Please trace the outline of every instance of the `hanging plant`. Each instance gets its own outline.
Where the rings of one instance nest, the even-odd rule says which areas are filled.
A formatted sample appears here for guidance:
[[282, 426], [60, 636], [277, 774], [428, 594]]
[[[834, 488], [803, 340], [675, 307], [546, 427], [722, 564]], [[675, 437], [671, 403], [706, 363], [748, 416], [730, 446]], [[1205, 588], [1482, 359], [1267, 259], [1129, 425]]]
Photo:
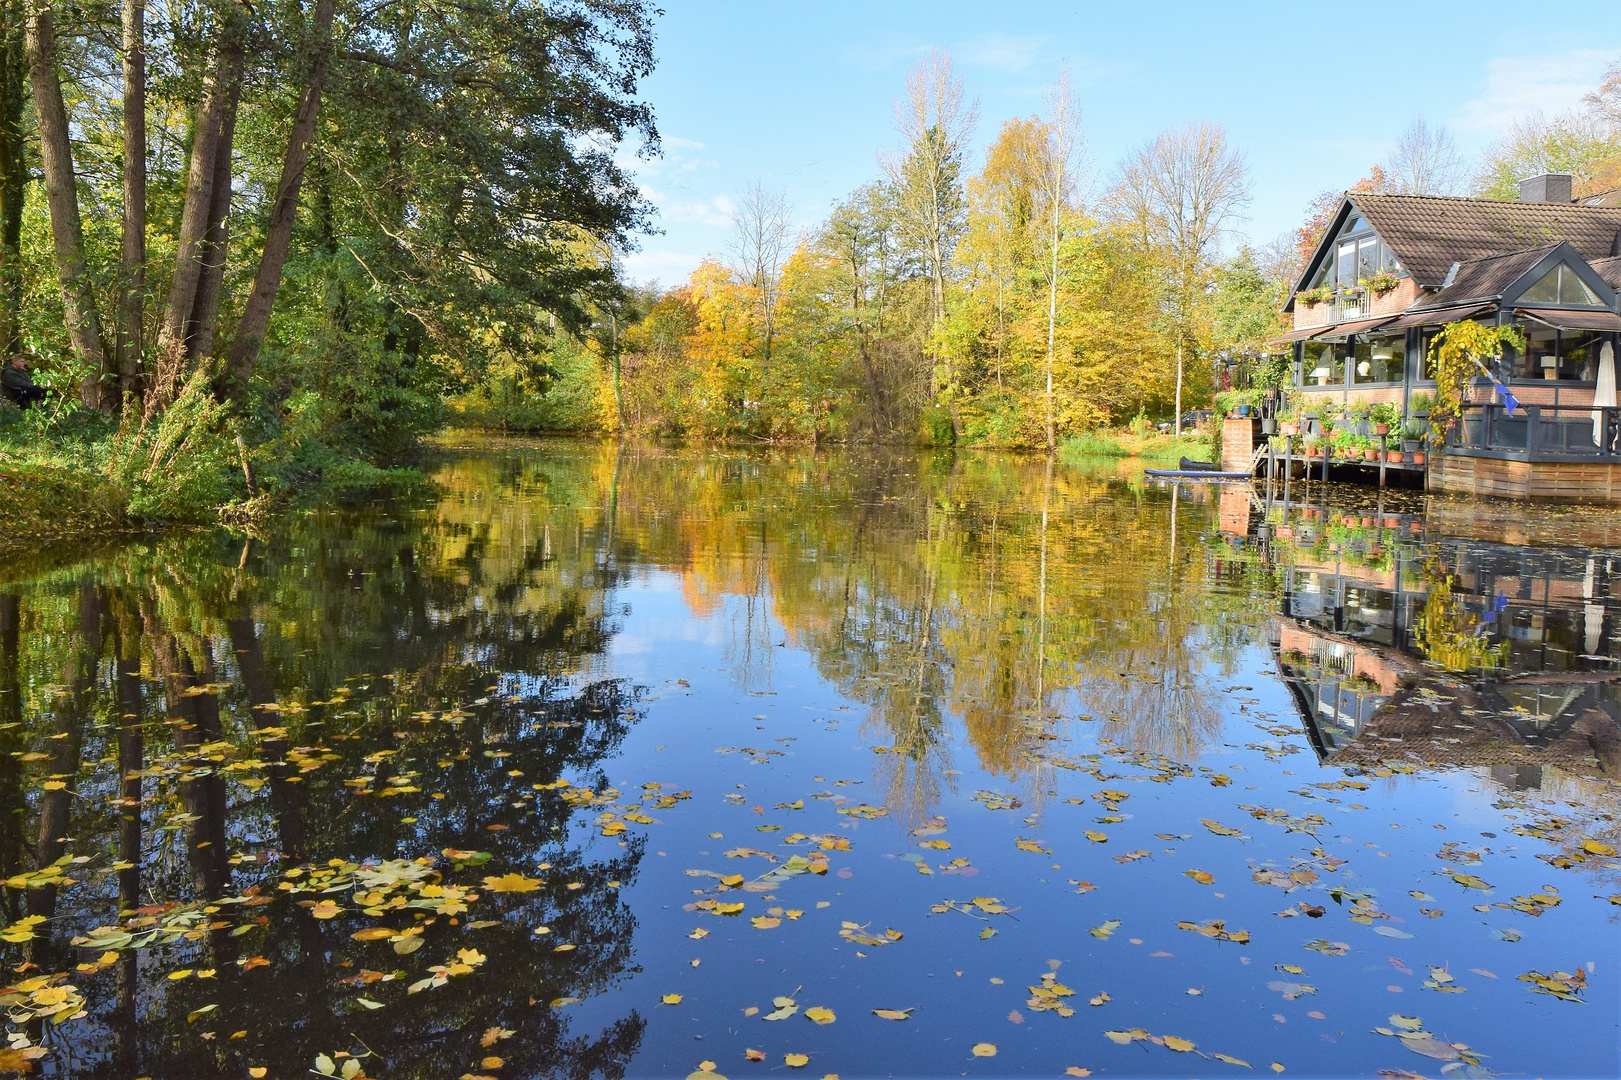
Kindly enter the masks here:
[[1437, 384], [1434, 400], [1428, 413], [1434, 442], [1439, 445], [1455, 422], [1460, 418], [1467, 386], [1475, 375], [1501, 357], [1506, 344], [1523, 351], [1525, 344], [1524, 334], [1514, 326], [1488, 326], [1472, 320], [1463, 320], [1450, 324], [1437, 335], [1430, 347], [1428, 361]]
[[1376, 295], [1382, 295], [1396, 288], [1399, 283], [1399, 278], [1388, 271], [1381, 271], [1367, 278], [1361, 280], [1360, 284], [1368, 288]]
[[1321, 285], [1314, 288], [1301, 291], [1298, 295], [1298, 299], [1309, 305], [1313, 306], [1327, 301], [1332, 294], [1332, 289], [1326, 285]]

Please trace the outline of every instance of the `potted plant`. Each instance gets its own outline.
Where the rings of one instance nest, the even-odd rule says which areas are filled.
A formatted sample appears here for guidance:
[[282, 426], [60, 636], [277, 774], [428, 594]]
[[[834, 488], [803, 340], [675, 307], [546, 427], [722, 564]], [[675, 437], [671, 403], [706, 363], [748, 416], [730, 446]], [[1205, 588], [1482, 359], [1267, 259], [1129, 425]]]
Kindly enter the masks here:
[[1285, 420], [1280, 423], [1280, 433], [1285, 436], [1293, 437], [1299, 435], [1300, 425], [1297, 420]]
[[1381, 402], [1372, 406], [1369, 413], [1373, 428], [1373, 433], [1380, 436], [1387, 435], [1393, 426], [1397, 425], [1400, 421], [1400, 410], [1394, 402]]
[[1418, 452], [1421, 448], [1421, 443], [1427, 429], [1427, 423], [1415, 417], [1410, 417], [1402, 427], [1401, 438], [1401, 450], [1405, 453], [1410, 454]]
[[1309, 306], [1314, 306], [1326, 302], [1332, 295], [1332, 288], [1325, 284], [1299, 292], [1296, 297]]

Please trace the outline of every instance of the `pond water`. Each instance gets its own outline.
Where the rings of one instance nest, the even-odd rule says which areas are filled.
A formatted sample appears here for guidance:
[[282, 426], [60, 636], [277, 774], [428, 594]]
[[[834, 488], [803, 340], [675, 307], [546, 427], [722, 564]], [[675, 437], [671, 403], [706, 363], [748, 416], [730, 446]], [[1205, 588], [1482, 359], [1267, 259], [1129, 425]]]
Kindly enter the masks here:
[[1146, 485], [1128, 469], [977, 455], [666, 450], [598, 444], [478, 444], [449, 449], [433, 505], [302, 514], [263, 536], [189, 534], [10, 561], [0, 592], [0, 852], [10, 1044], [0, 1064], [58, 1076], [243, 1077], [933, 1076], [1617, 1076], [1621, 871], [1616, 770], [1621, 767], [1621, 515], [1296, 486], [1290, 493]]

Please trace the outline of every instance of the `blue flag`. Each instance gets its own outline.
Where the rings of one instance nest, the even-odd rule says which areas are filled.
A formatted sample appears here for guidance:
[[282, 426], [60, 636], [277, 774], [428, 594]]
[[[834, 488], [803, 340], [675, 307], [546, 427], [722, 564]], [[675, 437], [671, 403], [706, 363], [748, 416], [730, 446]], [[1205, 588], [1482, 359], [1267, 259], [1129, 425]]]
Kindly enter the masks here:
[[1491, 381], [1499, 394], [1501, 402], [1504, 406], [1509, 416], [1513, 416], [1520, 407], [1518, 400], [1505, 385], [1493, 377]]

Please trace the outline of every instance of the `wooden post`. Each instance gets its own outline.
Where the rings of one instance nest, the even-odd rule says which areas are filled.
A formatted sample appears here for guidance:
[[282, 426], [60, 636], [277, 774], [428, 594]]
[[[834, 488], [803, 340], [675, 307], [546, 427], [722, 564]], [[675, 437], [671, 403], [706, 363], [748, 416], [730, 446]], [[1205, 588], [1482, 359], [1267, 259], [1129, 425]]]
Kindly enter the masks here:
[[1286, 521], [1289, 505], [1289, 491], [1292, 474], [1292, 438], [1285, 435], [1285, 464], [1283, 497], [1285, 516]]
[[1386, 487], [1386, 460], [1385, 453], [1382, 449], [1379, 454], [1378, 477], [1378, 485], [1381, 490]]

